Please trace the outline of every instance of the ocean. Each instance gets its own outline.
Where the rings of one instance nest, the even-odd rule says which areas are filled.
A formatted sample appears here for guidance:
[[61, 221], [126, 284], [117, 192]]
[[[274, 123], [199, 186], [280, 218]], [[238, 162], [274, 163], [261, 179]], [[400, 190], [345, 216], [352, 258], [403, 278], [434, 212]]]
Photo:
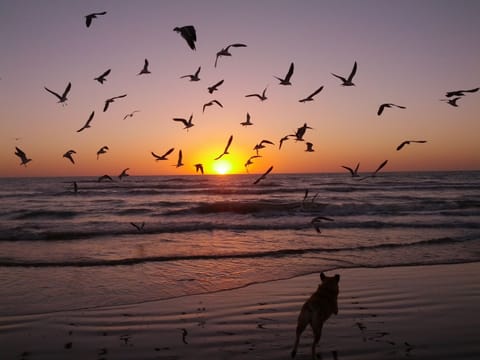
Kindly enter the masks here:
[[[249, 284], [288, 278], [305, 274], [336, 269], [475, 262], [480, 260], [480, 172], [384, 172], [373, 178], [358, 180], [347, 173], [329, 174], [269, 174], [266, 179], [254, 185], [257, 175], [234, 175], [129, 177], [111, 182], [98, 182], [96, 177], [64, 178], [0, 178], [0, 280], [0, 315], [21, 315], [137, 303], [236, 288]], [[73, 180], [78, 183], [78, 192], [74, 193]]]

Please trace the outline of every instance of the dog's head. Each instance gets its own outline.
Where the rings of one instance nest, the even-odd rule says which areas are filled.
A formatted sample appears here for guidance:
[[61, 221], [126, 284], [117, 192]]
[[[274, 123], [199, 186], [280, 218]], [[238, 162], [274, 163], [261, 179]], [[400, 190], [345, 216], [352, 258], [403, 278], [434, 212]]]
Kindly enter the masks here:
[[336, 295], [338, 295], [339, 289], [339, 284], [340, 276], [341, 275], [337, 274], [333, 276], [328, 276], [321, 272], [320, 277], [322, 282], [321, 286], [327, 289]]

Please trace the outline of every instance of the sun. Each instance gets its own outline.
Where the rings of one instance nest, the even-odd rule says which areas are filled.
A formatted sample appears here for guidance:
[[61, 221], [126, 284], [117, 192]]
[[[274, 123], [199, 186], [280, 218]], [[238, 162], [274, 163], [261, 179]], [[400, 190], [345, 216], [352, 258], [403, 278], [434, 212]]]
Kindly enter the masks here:
[[219, 159], [221, 160], [216, 160], [213, 164], [213, 168], [216, 173], [222, 175], [227, 174], [231, 171], [232, 167], [232, 165], [229, 161], [224, 159]]

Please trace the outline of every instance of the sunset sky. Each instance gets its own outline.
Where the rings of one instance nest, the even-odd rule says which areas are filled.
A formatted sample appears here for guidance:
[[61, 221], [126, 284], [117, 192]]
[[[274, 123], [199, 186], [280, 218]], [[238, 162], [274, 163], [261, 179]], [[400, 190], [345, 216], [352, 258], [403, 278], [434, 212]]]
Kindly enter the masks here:
[[[126, 167], [131, 175], [195, 174], [194, 164], [203, 162], [207, 175], [221, 171], [213, 159], [222, 153], [229, 137], [234, 135], [229, 154], [222, 158], [233, 167], [227, 172], [246, 173], [244, 164], [254, 152], [253, 147], [263, 139], [272, 141], [248, 169], [252, 173], [262, 173], [273, 164], [276, 173], [343, 171], [341, 165], [354, 166], [360, 161], [360, 172], [372, 171], [385, 159], [390, 160], [385, 171], [422, 170], [480, 170], [480, 91], [463, 96], [455, 107], [441, 101], [447, 91], [480, 87], [480, 1], [416, 1], [357, 1], [284, 1], [280, 0], [240, 1], [120, 1], [0, 0], [0, 176], [46, 176], [117, 175]], [[306, 131], [304, 139], [314, 144], [314, 152], [305, 152], [305, 142], [286, 141], [279, 151], [279, 138], [292, 133], [305, 122], [314, 129]], [[192, 24], [197, 30], [197, 50], [193, 51], [173, 28]], [[348, 76], [356, 60], [358, 68], [353, 87], [344, 87], [331, 73]], [[233, 56], [220, 58], [215, 69], [215, 53], [231, 43], [244, 43], [247, 47], [230, 49]], [[43, 87], [62, 93], [70, 81], [72, 85], [65, 107]], [[291, 86], [282, 86], [274, 76], [284, 77], [292, 61], [295, 65]], [[14, 154], [17, 145], [33, 160], [24, 168]], [[194, 126], [187, 131], [172, 118], [188, 118], [192, 113]], [[172, 146], [175, 150], [166, 161], [155, 161], [150, 152], [162, 154]], [[378, 106], [386, 102], [402, 105], [407, 109], [390, 108], [377, 117]], [[85, 24], [85, 14], [102, 11], [108, 14], [96, 17], [88, 29]], [[426, 144], [411, 144], [396, 152], [396, 147], [405, 140], [428, 140]], [[123, 94], [127, 96], [114, 102], [106, 112], [102, 111], [106, 99]], [[321, 86], [325, 87], [310, 103], [298, 102]], [[193, 82], [179, 76], [194, 73], [199, 66], [201, 81]], [[267, 86], [265, 102], [244, 95], [261, 92]], [[69, 149], [75, 150], [76, 165], [61, 156]], [[103, 85], [93, 79], [108, 69], [112, 69]], [[95, 115], [90, 128], [78, 133], [93, 110]], [[206, 88], [224, 78], [224, 84], [210, 95]], [[139, 75], [145, 59], [149, 60], [151, 74]], [[214, 99], [222, 103], [223, 107], [211, 106], [202, 111], [202, 105]], [[97, 150], [106, 145], [111, 149], [97, 160]], [[247, 111], [251, 116], [252, 126], [242, 127]], [[175, 167], [180, 148], [185, 166]], [[135, 110], [140, 111], [124, 120], [124, 116]]]

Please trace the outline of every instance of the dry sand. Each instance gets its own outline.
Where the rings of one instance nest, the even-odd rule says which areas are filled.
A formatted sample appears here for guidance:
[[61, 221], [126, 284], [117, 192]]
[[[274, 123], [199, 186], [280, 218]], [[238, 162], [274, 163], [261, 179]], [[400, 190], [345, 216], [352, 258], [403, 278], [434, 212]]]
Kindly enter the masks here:
[[[249, 286], [239, 289], [125, 306], [58, 312], [34, 315], [0, 317], [0, 359], [172, 359], [289, 359], [294, 337], [296, 318], [303, 302], [316, 288], [320, 278], [317, 273], [294, 278]], [[465, 264], [400, 267], [369, 269], [343, 269], [326, 274], [341, 274], [339, 305], [339, 315], [331, 318], [327, 321], [317, 352], [324, 359], [476, 359], [480, 358], [480, 263]], [[310, 359], [311, 329], [302, 335], [297, 359]]]

